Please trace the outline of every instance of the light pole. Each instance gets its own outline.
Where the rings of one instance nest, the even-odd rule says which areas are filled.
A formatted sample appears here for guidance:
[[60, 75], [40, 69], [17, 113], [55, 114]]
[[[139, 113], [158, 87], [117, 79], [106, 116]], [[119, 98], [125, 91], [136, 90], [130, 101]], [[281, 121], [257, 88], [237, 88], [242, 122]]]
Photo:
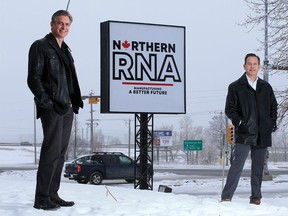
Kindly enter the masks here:
[[[263, 64], [264, 68], [263, 79], [268, 82], [269, 82], [269, 78], [268, 69], [269, 65], [268, 54], [268, 0], [265, 0], [265, 33], [264, 44], [265, 48], [264, 53], [264, 60]], [[264, 163], [264, 167], [263, 180], [273, 180], [272, 174], [271, 176], [269, 173], [268, 167], [268, 163], [269, 153], [268, 149], [267, 147], [266, 153], [266, 157]]]
[[[129, 117], [128, 122], [128, 156], [130, 157], [131, 143], [131, 120]], [[127, 125], [127, 121], [125, 119], [125, 121]]]
[[93, 115], [93, 104], [97, 104], [99, 102], [100, 96], [94, 96], [92, 90], [90, 94], [88, 95], [90, 96], [81, 96], [82, 100], [89, 99], [90, 109], [90, 135], [91, 133], [90, 138], [90, 153], [94, 152], [93, 151], [93, 142], [94, 144], [93, 135], [93, 120], [94, 122]]
[[91, 114], [90, 119], [90, 153], [94, 152], [93, 151], [93, 145], [94, 141], [93, 134], [94, 134], [93, 127], [94, 126], [93, 123], [93, 105], [91, 102], [90, 107], [90, 116]]
[[268, 82], [269, 82], [268, 71], [269, 62], [268, 57], [268, 5], [267, 0], [265, 0], [265, 30], [264, 47], [264, 63], [263, 61], [264, 70], [263, 79]]

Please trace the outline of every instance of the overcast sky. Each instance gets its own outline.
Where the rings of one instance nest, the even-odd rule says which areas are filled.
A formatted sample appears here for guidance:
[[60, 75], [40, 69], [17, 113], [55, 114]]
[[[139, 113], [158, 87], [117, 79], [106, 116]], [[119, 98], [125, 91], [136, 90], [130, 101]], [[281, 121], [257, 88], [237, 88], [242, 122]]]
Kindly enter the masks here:
[[[187, 112], [193, 120], [195, 126], [208, 126], [208, 122], [213, 116], [223, 110], [228, 85], [243, 74], [243, 59], [246, 53], [251, 52], [258, 54], [263, 62], [264, 50], [257, 51], [261, 46], [259, 40], [263, 40], [264, 36], [263, 26], [259, 26], [252, 31], [238, 24], [244, 22], [246, 15], [252, 13], [243, 0], [234, 1], [228, 0], [204, 0], [200, 1], [182, 0], [107, 0], [103, 1], [91, 0], [71, 0], [69, 10], [74, 18], [70, 33], [65, 40], [72, 50], [81, 87], [82, 95], [88, 95], [92, 89], [96, 96], [100, 94], [100, 23], [109, 20], [175, 25], [186, 26], [186, 58]], [[50, 32], [50, 22], [51, 16], [57, 9], [65, 9], [69, 0], [28, 0], [24, 1], [14, 0], [0, 0], [0, 18], [1, 22], [0, 47], [0, 90], [1, 94], [0, 131], [0, 142], [6, 142], [33, 141], [33, 120], [34, 116], [33, 103], [33, 97], [27, 86], [27, 59], [29, 47], [35, 40], [43, 37]], [[135, 120], [133, 115], [100, 114], [99, 105], [95, 105], [94, 119], [101, 119], [97, 128], [108, 134], [113, 134], [121, 138], [127, 136], [128, 130], [124, 120]], [[174, 124], [176, 129], [179, 124], [179, 120], [184, 115], [155, 115], [154, 119], [155, 129], [159, 129], [162, 124]], [[286, 89], [286, 76], [273, 75], [269, 77], [273, 88], [279, 90]], [[85, 107], [78, 116], [80, 127], [86, 132], [86, 122], [90, 117], [90, 105], [85, 101]], [[39, 119], [37, 122], [38, 142], [41, 141], [41, 125]], [[262, 77], [262, 72], [258, 75]]]

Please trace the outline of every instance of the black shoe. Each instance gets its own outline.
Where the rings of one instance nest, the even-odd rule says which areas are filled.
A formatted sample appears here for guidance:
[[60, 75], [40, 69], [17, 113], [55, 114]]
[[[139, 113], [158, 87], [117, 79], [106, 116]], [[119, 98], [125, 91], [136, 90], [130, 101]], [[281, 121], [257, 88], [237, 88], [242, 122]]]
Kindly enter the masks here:
[[256, 199], [254, 200], [250, 200], [250, 204], [260, 205], [261, 204], [261, 200], [260, 199]]
[[229, 198], [223, 198], [222, 197], [221, 202], [231, 202], [233, 200]]
[[59, 206], [64, 207], [70, 207], [75, 205], [76, 204], [72, 201], [66, 201], [60, 198], [61, 197], [56, 197], [58, 198], [51, 199], [52, 202], [59, 205]]
[[36, 200], [33, 207], [37, 209], [50, 210], [56, 210], [61, 207], [60, 206], [60, 205], [50, 201], [50, 199], [44, 199], [42, 200]]

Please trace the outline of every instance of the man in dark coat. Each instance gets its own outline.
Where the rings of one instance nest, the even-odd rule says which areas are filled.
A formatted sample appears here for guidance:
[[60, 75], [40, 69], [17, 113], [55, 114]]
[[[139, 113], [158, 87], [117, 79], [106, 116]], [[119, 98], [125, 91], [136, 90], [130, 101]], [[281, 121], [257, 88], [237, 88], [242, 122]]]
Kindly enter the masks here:
[[235, 128], [235, 157], [229, 170], [225, 186], [222, 192], [221, 199], [223, 201], [231, 201], [238, 184], [246, 159], [251, 150], [251, 190], [250, 203], [253, 204], [260, 205], [262, 196], [261, 189], [265, 156], [266, 156], [267, 148], [271, 146], [271, 133], [276, 130], [277, 110], [277, 102], [272, 88], [269, 83], [259, 78], [258, 74], [260, 67], [260, 58], [256, 55], [252, 53], [246, 55], [244, 65], [245, 73], [236, 81], [230, 84], [228, 90], [228, 94], [226, 100], [225, 112], [227, 116], [232, 122]]
[[34, 42], [31, 46], [29, 51], [28, 70], [28, 77], [27, 79], [28, 85], [33, 94], [37, 110], [37, 118], [41, 119], [44, 137], [41, 150], [38, 170], [37, 175], [37, 182], [34, 206], [36, 209], [53, 210], [63, 206], [69, 207], [74, 205], [74, 201], [65, 201], [59, 197], [58, 192], [60, 186], [61, 174], [70, 137], [73, 119], [73, 111], [77, 114], [80, 107], [83, 108], [83, 104], [73, 59], [68, 46], [64, 41], [64, 37], [68, 34], [73, 19], [69, 12], [63, 10], [59, 10], [53, 14], [51, 21], [51, 32], [43, 38]]

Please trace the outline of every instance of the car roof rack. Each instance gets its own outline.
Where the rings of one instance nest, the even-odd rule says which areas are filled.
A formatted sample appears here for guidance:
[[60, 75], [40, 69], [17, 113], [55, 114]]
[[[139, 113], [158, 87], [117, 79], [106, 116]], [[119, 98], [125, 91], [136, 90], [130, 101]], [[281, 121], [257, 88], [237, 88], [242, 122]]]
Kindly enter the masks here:
[[93, 154], [102, 155], [123, 155], [123, 153], [119, 152], [93, 152]]

